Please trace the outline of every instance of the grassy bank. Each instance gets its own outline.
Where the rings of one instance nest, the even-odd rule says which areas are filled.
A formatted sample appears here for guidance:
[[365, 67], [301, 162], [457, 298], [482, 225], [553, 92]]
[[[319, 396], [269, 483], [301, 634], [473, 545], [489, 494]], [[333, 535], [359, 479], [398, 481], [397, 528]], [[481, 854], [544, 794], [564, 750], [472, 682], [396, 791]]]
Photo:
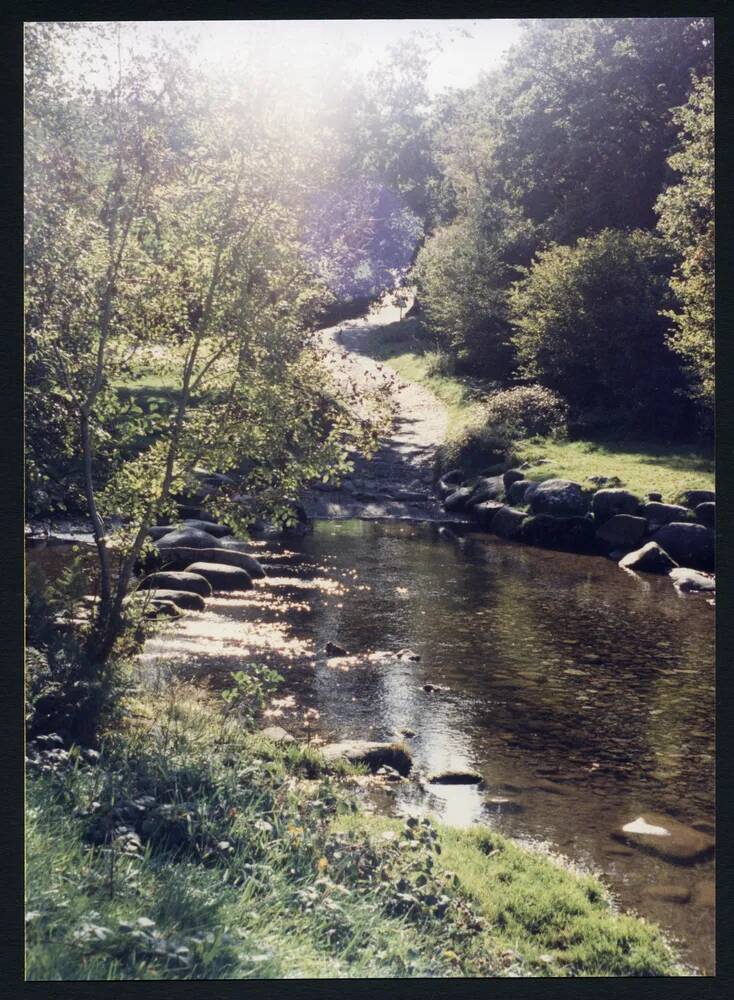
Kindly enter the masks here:
[[[692, 489], [712, 489], [714, 485], [714, 458], [693, 446], [664, 444], [641, 435], [636, 439], [628, 435], [618, 438], [605, 434], [594, 439], [558, 440], [535, 438], [519, 442], [515, 450], [518, 463], [528, 462], [532, 465], [527, 474], [530, 479], [566, 478], [584, 483], [592, 476], [616, 477], [623, 486], [642, 496], [651, 491], [659, 491], [665, 500], [674, 500], [681, 491]], [[410, 319], [376, 329], [372, 332], [369, 348], [371, 356], [385, 361], [406, 380], [419, 383], [430, 389], [447, 408], [449, 416], [448, 440], [455, 439], [481, 417], [477, 402], [481, 388], [474, 382], [451, 375], [436, 373], [433, 369], [435, 355], [427, 349], [419, 335], [417, 321]]]
[[50, 749], [31, 754], [28, 783], [27, 919], [27, 974], [30, 979], [365, 977], [515, 975], [664, 975], [680, 971], [659, 930], [640, 920], [615, 913], [604, 888], [593, 878], [577, 875], [488, 831], [453, 831], [426, 821], [377, 819], [362, 812], [353, 799], [354, 768], [326, 766], [316, 751], [307, 747], [281, 747], [245, 731], [202, 692], [170, 682], [164, 692], [147, 694], [130, 707], [125, 725], [105, 740], [98, 754]]

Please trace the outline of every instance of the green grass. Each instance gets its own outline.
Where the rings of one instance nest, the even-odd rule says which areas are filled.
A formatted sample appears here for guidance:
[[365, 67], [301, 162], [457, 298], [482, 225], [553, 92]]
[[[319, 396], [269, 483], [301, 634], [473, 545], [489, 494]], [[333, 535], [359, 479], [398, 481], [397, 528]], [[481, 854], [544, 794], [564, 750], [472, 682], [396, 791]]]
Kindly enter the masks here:
[[[712, 489], [714, 485], [714, 458], [693, 446], [663, 444], [641, 436], [636, 441], [626, 434], [618, 439], [561, 441], [546, 439], [534, 439], [519, 442], [515, 450], [518, 462], [534, 463], [541, 458], [548, 462], [527, 471], [531, 479], [568, 478], [586, 485], [590, 476], [618, 477], [624, 487], [641, 496], [651, 491], [660, 491], [665, 500], [672, 501], [683, 491], [689, 489]], [[434, 356], [420, 337], [417, 321], [411, 319], [372, 330], [368, 348], [371, 356], [385, 361], [405, 379], [426, 386], [446, 405], [449, 414], [448, 441], [454, 440], [480, 419], [478, 383], [451, 375], [433, 374], [431, 369]]]
[[130, 720], [103, 743], [98, 760], [80, 753], [41, 755], [30, 766], [27, 790], [27, 978], [35, 980], [540, 975], [665, 975], [680, 971], [659, 929], [614, 912], [603, 887], [588, 876], [578, 876], [487, 831], [455, 831], [425, 821], [376, 819], [360, 811], [349, 790], [354, 768], [327, 766], [315, 749], [295, 745], [282, 749], [228, 720], [199, 692], [173, 683], [162, 696], [146, 695], [130, 707]]

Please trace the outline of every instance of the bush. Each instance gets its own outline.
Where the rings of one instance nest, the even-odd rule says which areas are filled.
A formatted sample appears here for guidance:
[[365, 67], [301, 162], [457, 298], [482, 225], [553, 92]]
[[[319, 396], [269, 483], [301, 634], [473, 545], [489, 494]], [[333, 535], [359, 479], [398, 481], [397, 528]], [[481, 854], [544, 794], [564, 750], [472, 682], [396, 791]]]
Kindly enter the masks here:
[[569, 405], [560, 395], [549, 389], [539, 385], [529, 385], [503, 390], [492, 394], [485, 405], [486, 420], [489, 425], [502, 425], [515, 427], [521, 436], [547, 436], [562, 437], [566, 435]]
[[661, 239], [649, 233], [605, 230], [592, 237], [579, 239], [574, 246], [553, 245], [538, 254], [523, 280], [515, 284], [511, 296], [512, 320], [516, 330], [514, 337], [521, 373], [562, 394], [576, 411], [600, 408], [608, 412], [623, 411], [630, 426], [655, 416], [668, 423], [688, 418], [679, 395], [685, 384], [675, 356], [666, 344], [668, 321], [661, 313], [669, 303], [670, 253]]
[[483, 416], [466, 426], [458, 435], [448, 440], [437, 449], [436, 460], [436, 468], [439, 475], [453, 468], [461, 468], [467, 477], [483, 472], [495, 466], [509, 467], [515, 463], [514, 447], [517, 440], [512, 428], [505, 425], [493, 425], [486, 422]]

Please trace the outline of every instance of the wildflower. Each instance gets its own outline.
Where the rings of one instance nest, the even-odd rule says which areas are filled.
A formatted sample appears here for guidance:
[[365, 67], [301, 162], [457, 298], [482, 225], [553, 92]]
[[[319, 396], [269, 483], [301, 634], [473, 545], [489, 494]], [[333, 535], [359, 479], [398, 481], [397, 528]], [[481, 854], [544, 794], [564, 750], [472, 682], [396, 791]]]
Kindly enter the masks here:
[[326, 857], [322, 856], [317, 863], [317, 867], [319, 872], [324, 872], [328, 867], [329, 863]]

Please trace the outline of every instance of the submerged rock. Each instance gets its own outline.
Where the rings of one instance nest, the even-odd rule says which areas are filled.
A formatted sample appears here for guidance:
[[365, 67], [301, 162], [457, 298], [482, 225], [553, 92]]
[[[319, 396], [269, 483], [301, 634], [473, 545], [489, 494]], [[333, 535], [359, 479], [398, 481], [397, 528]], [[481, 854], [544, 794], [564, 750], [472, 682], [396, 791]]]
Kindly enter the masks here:
[[471, 516], [482, 529], [489, 530], [495, 515], [504, 505], [501, 501], [488, 500], [472, 506], [470, 512]]
[[429, 774], [427, 781], [431, 784], [479, 784], [483, 782], [483, 778], [480, 773], [470, 769], [447, 769]]
[[365, 764], [374, 774], [383, 766], [394, 768], [400, 775], [405, 776], [410, 772], [412, 765], [412, 757], [405, 748], [398, 744], [392, 743], [384, 743], [360, 740], [353, 740], [324, 745], [321, 749], [322, 756], [328, 761], [342, 759], [355, 764]]
[[678, 565], [657, 542], [649, 542], [637, 550], [627, 554], [617, 563], [620, 567], [640, 572], [646, 572], [662, 574], [666, 574]]
[[252, 580], [248, 573], [243, 569], [233, 566], [202, 561], [194, 563], [187, 567], [187, 572], [196, 573], [208, 580], [214, 590], [224, 591], [245, 590], [252, 589], [253, 585]]
[[674, 863], [689, 864], [710, 856], [714, 853], [715, 843], [713, 837], [665, 815], [654, 812], [646, 812], [636, 817], [629, 819], [612, 832], [613, 838], [648, 851]]
[[687, 886], [671, 884], [659, 884], [648, 885], [644, 890], [644, 894], [648, 897], [666, 902], [670, 902], [678, 904], [684, 904], [690, 901], [691, 895], [691, 890]]

